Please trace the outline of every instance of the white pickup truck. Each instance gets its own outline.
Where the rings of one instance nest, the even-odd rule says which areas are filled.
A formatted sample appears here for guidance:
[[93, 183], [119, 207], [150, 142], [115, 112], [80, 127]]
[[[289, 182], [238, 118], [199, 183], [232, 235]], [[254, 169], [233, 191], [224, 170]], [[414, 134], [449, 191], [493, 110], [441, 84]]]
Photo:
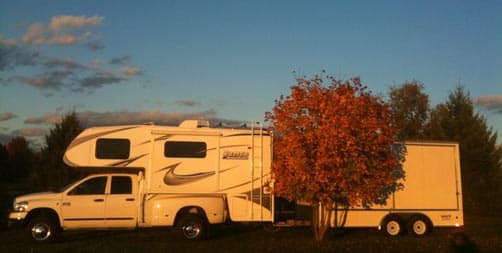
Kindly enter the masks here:
[[61, 231], [79, 229], [132, 229], [140, 227], [175, 226], [179, 234], [188, 239], [199, 239], [205, 236], [209, 224], [223, 223], [227, 220], [253, 222], [273, 222], [273, 198], [271, 194], [271, 135], [264, 129], [240, 129], [210, 128], [205, 121], [185, 121], [178, 127], [142, 125], [88, 128], [76, 137], [66, 150], [63, 160], [68, 165], [82, 169], [91, 168], [98, 172], [68, 186], [57, 193], [48, 192], [31, 194], [18, 197], [14, 200], [13, 210], [9, 215], [10, 220], [23, 223], [28, 226], [29, 233], [34, 241], [45, 242], [54, 240]]

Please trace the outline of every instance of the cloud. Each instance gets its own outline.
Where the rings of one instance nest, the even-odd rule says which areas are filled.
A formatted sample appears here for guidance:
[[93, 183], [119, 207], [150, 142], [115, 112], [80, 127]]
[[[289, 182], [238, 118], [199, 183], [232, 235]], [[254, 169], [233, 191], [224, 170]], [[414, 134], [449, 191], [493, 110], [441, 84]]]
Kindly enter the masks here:
[[[125, 56], [114, 58], [109, 61], [109, 65], [101, 64], [102, 60], [97, 60], [87, 63], [67, 57], [55, 57], [43, 55], [38, 51], [42, 47], [34, 47], [40, 45], [61, 45], [66, 46], [82, 44], [93, 51], [103, 49], [104, 45], [100, 44], [99, 37], [94, 35], [89, 30], [103, 23], [105, 17], [99, 16], [81, 16], [62, 15], [52, 17], [49, 23], [45, 24], [40, 22], [31, 24], [24, 35], [20, 38], [19, 42], [14, 39], [8, 39], [0, 34], [0, 71], [6, 70], [18, 67], [34, 67], [35, 74], [20, 74], [4, 78], [0, 77], [0, 85], [7, 85], [14, 82], [26, 84], [30, 86], [48, 91], [66, 89], [73, 92], [92, 94], [96, 88], [131, 80], [133, 76], [142, 75], [143, 71], [139, 67], [125, 65], [130, 63], [130, 56]], [[33, 71], [23, 71], [17, 73], [33, 73]], [[124, 65], [120, 68], [112, 65]], [[53, 93], [44, 93], [48, 96]]]
[[119, 125], [136, 124], [143, 124], [151, 122], [161, 125], [177, 125], [183, 120], [187, 119], [216, 118], [217, 112], [213, 110], [208, 110], [199, 112], [189, 113], [174, 112], [168, 113], [157, 111], [141, 111], [131, 112], [127, 111], [111, 112], [102, 112], [104, 113], [90, 111], [77, 113], [78, 118], [87, 126]]
[[62, 15], [58, 16], [52, 17], [50, 24], [47, 26], [41, 23], [35, 23], [30, 25], [26, 33], [21, 37], [21, 41], [26, 44], [33, 45], [61, 45], [65, 46], [78, 44], [83, 40], [91, 36], [93, 33], [81, 31], [85, 28], [91, 28], [101, 24], [105, 17], [99, 16], [86, 17], [84, 16], [72, 16]]
[[[237, 126], [243, 123], [242, 121], [223, 119], [217, 117], [217, 111], [213, 109], [191, 113], [175, 112], [147, 111], [125, 111], [103, 112], [87, 111], [77, 112], [77, 116], [81, 123], [84, 127], [101, 126], [120, 125], [143, 124], [152, 122], [158, 125], [177, 125], [184, 120], [191, 119], [207, 119], [213, 124]], [[62, 118], [65, 115], [54, 113], [26, 119], [24, 123], [28, 124], [43, 125], [60, 123]]]
[[[182, 121], [190, 119], [204, 119], [209, 120], [211, 126], [235, 127], [236, 128], [241, 126], [247, 122], [241, 121], [224, 119], [217, 117], [217, 111], [213, 109], [191, 113], [173, 112], [147, 111], [133, 111], [97, 112], [91, 111], [77, 112], [77, 116], [81, 124], [85, 128], [99, 126], [126, 125], [131, 125], [153, 123], [157, 125], [166, 125], [175, 126], [179, 125]], [[31, 145], [35, 148], [39, 148], [44, 145], [42, 137], [50, 133], [50, 129], [45, 127], [29, 127], [15, 130], [8, 134], [0, 133], [0, 142], [6, 143], [16, 136], [22, 136], [29, 139]], [[29, 118], [24, 121], [25, 124], [40, 125], [52, 125], [60, 123], [65, 114], [59, 113], [51, 113], [45, 115]]]
[[4, 113], [0, 114], [0, 121], [6, 121], [17, 117], [17, 115], [13, 113], [9, 113], [11, 112], [7, 113]]
[[476, 105], [490, 111], [494, 111], [498, 113], [502, 114], [502, 95], [496, 95], [494, 96], [482, 96], [478, 98], [474, 101], [475, 105]]
[[130, 56], [124, 56], [122, 57], [113, 58], [110, 60], [110, 64], [115, 65], [121, 65], [129, 63], [130, 59]]
[[88, 69], [88, 67], [83, 64], [80, 63], [68, 58], [48, 58], [42, 63], [46, 66], [50, 68], [62, 67], [70, 69]]
[[37, 117], [28, 118], [23, 122], [26, 124], [55, 124], [60, 123], [63, 116], [64, 115], [58, 114], [56, 114], [52, 113], [54, 114], [49, 114]]
[[22, 37], [21, 39], [24, 43], [29, 44], [40, 45], [45, 43], [47, 39], [47, 29], [40, 23], [31, 24], [27, 31]]
[[142, 73], [142, 71], [135, 67], [123, 67], [122, 69], [121, 67], [121, 72], [126, 75], [128, 76], [133, 75], [141, 75]]
[[0, 71], [1, 71], [19, 66], [32, 66], [37, 65], [40, 61], [41, 57], [39, 52], [19, 45], [16, 41], [12, 39], [8, 39], [0, 35]]
[[90, 41], [85, 44], [86, 47], [92, 51], [97, 51], [105, 48], [105, 46], [98, 41]]
[[11, 136], [15, 136], [32, 137], [38, 137], [47, 135], [49, 133], [49, 129], [45, 128], [25, 128], [21, 129], [15, 130], [11, 132]]
[[179, 100], [175, 101], [176, 104], [182, 106], [192, 107], [200, 105], [200, 102], [198, 102], [194, 100], [186, 99], [181, 99], [183, 100]]
[[0, 33], [0, 44], [4, 44], [6, 46], [15, 46], [17, 43], [18, 42], [14, 39], [10, 39], [6, 38], [2, 35]]
[[15, 76], [6, 81], [16, 80], [22, 83], [30, 85], [37, 88], [58, 90], [64, 87], [70, 88], [74, 92], [89, 92], [93, 89], [100, 88], [106, 85], [115, 84], [124, 81], [130, 80], [132, 75], [139, 75], [143, 72], [135, 67], [125, 67], [116, 72], [105, 69], [100, 66], [101, 60], [95, 60], [86, 65], [69, 58], [64, 58], [54, 57], [55, 58], [44, 57], [39, 60], [39, 65], [46, 67], [47, 71], [35, 76]]
[[64, 79], [74, 73], [70, 70], [55, 70], [53, 71], [49, 71], [42, 74], [38, 76], [33, 77], [27, 76], [17, 76], [13, 78], [21, 82], [38, 88], [45, 89], [60, 89], [64, 84]]
[[96, 26], [101, 24], [105, 17], [99, 16], [86, 17], [84, 16], [72, 16], [62, 15], [60, 16], [56, 16], [52, 18], [49, 27], [51, 31], [58, 31], [70, 29], [77, 29]]
[[80, 88], [85, 89], [85, 88], [90, 89], [103, 87], [104, 85], [118, 83], [122, 81], [129, 80], [128, 78], [116, 75], [116, 74], [111, 73], [99, 72], [92, 76], [89, 76], [84, 78], [80, 80], [79, 81]]

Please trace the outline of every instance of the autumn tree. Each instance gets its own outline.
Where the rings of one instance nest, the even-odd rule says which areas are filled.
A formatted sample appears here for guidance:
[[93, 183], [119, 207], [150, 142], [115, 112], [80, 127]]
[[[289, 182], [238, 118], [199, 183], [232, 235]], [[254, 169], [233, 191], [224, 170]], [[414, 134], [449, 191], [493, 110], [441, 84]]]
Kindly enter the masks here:
[[398, 86], [391, 87], [389, 91], [389, 102], [392, 114], [395, 120], [395, 125], [398, 131], [397, 138], [401, 140], [416, 140], [423, 139], [425, 134], [424, 133], [425, 125], [427, 124], [428, 116], [430, 110], [429, 105], [429, 96], [424, 91], [424, 85], [417, 81], [411, 81]]
[[69, 183], [79, 177], [81, 173], [73, 168], [69, 167], [64, 163], [62, 158], [67, 147], [70, 143], [82, 130], [81, 126], [76, 114], [74, 112], [63, 117], [60, 123], [56, 123], [48, 135], [45, 136], [46, 145], [42, 149], [40, 155], [40, 163], [34, 170], [32, 176], [32, 180], [35, 186], [40, 189], [51, 189], [55, 190]]
[[458, 87], [453, 92], [449, 94], [448, 99], [445, 103], [438, 104], [432, 112], [429, 124], [427, 126], [427, 134], [430, 139], [449, 141], [457, 141], [460, 145], [460, 154], [464, 203], [470, 211], [477, 209], [494, 210], [489, 206], [497, 203], [492, 201], [500, 196], [494, 196], [497, 192], [500, 183], [497, 179], [500, 175], [502, 168], [502, 148], [497, 145], [497, 133], [492, 131], [488, 126], [485, 118], [474, 110], [473, 102], [470, 96], [469, 92], [465, 91], [463, 87]]
[[[290, 96], [282, 96], [276, 101], [272, 112], [266, 114], [266, 119], [271, 123], [274, 134], [274, 158], [272, 169], [275, 177], [274, 194], [290, 200], [300, 200], [308, 202], [312, 207], [314, 232], [316, 240], [322, 240], [332, 218], [330, 209], [338, 205], [347, 206], [362, 205], [366, 206], [384, 202], [389, 194], [399, 186], [396, 182], [399, 173], [395, 173], [400, 161], [391, 151], [396, 131], [392, 126], [389, 106], [378, 97], [371, 94], [361, 83], [359, 77], [348, 81], [340, 81], [330, 77], [315, 76], [313, 79], [299, 78], [296, 85], [292, 86]], [[323, 84], [329, 82], [328, 87]]]

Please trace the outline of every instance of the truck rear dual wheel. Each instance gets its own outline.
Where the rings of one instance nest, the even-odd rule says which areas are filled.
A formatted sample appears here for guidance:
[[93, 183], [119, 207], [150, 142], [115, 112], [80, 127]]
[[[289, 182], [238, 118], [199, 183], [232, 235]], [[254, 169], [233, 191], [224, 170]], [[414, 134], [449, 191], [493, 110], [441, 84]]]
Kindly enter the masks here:
[[179, 220], [176, 227], [177, 233], [183, 238], [189, 240], [199, 240], [204, 239], [207, 233], [207, 224], [204, 218], [196, 214], [184, 214]]

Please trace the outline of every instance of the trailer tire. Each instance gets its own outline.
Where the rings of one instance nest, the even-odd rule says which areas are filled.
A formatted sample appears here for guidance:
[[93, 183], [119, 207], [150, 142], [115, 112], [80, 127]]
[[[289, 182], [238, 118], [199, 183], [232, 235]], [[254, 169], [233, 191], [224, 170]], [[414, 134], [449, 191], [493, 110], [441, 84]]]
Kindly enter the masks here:
[[56, 222], [52, 218], [45, 216], [35, 216], [28, 222], [27, 229], [28, 235], [30, 235], [31, 239], [39, 243], [49, 243], [54, 241], [59, 235], [60, 229]]
[[207, 233], [207, 223], [204, 218], [199, 215], [195, 214], [183, 214], [177, 223], [176, 228], [178, 234], [181, 237], [188, 240], [201, 240], [205, 238]]
[[387, 217], [386, 217], [383, 222], [383, 229], [386, 234], [390, 236], [397, 236], [403, 233], [403, 225], [401, 218], [397, 215], [391, 215]]
[[422, 215], [416, 215], [411, 218], [408, 223], [408, 228], [411, 233], [416, 236], [423, 236], [429, 233], [432, 229], [432, 224], [428, 218], [426, 216]]

